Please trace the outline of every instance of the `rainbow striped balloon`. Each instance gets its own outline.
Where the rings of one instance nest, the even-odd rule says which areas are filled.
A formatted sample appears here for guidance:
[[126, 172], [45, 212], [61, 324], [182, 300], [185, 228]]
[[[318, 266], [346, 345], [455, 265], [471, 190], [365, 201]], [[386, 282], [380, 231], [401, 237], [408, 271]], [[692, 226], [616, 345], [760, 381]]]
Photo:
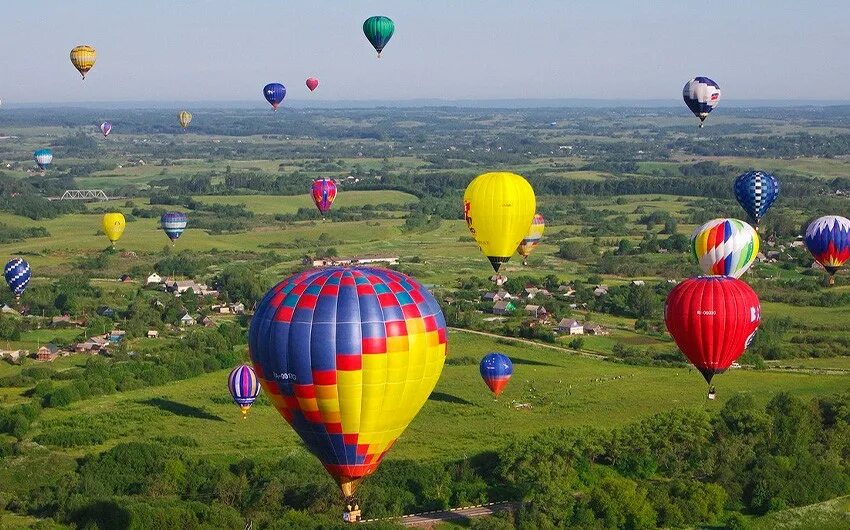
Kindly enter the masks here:
[[243, 419], [258, 396], [261, 389], [258, 379], [253, 369], [249, 366], [243, 364], [233, 369], [230, 373], [228, 379], [228, 388], [235, 403], [240, 406]]
[[545, 226], [545, 221], [542, 215], [538, 213], [534, 216], [528, 233], [519, 244], [517, 251], [524, 259], [524, 264], [527, 264], [527, 258], [538, 244], [542, 238]]
[[691, 248], [702, 270], [709, 275], [720, 275], [738, 278], [748, 270], [757, 257], [759, 250], [759, 238], [752, 226], [740, 220], [728, 218], [720, 218], [709, 221], [695, 230], [691, 238]]

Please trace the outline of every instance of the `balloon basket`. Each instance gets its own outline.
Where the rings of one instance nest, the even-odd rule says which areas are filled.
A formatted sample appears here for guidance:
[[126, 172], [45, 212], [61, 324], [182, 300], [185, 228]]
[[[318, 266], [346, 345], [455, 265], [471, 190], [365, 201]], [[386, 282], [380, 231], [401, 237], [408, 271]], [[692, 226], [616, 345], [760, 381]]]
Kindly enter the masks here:
[[357, 523], [361, 521], [361, 510], [359, 504], [354, 496], [348, 496], [345, 500], [346, 505], [342, 515], [343, 521], [349, 523]]

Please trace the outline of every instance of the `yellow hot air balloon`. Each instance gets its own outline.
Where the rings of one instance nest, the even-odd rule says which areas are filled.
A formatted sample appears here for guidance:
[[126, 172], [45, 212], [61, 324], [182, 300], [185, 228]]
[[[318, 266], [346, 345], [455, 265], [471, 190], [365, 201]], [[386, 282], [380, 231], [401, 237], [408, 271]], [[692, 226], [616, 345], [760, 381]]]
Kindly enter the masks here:
[[182, 128], [186, 129], [190, 123], [192, 119], [192, 114], [186, 111], [179, 112], [179, 122]]
[[81, 45], [73, 48], [70, 53], [70, 59], [73, 65], [80, 73], [84, 80], [87, 72], [89, 72], [94, 65], [96, 60], [96, 51], [92, 46], [86, 45]]
[[534, 191], [526, 179], [519, 175], [507, 172], [493, 172], [479, 175], [467, 187], [464, 196], [464, 215], [469, 229], [481, 250], [489, 259], [495, 271], [499, 270], [501, 263], [507, 262], [528, 232], [536, 211], [536, 201]]
[[102, 225], [103, 231], [111, 243], [113, 247], [115, 242], [120, 239], [125, 229], [126, 223], [125, 219], [122, 213], [118, 212], [112, 212], [108, 213], [105, 213], [102, 220]]

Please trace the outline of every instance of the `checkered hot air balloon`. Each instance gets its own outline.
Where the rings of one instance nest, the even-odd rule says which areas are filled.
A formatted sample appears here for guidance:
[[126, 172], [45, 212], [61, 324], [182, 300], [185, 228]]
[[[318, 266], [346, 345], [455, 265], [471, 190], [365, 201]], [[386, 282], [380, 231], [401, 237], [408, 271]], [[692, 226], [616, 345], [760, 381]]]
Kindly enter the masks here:
[[31, 274], [31, 269], [27, 261], [21, 258], [13, 258], [4, 266], [4, 277], [12, 293], [19, 299], [25, 290], [30, 280]]
[[690, 110], [700, 119], [700, 123], [699, 128], [703, 127], [703, 122], [718, 103], [720, 99], [721, 92], [718, 84], [709, 78], [700, 76], [692, 79], [686, 83], [683, 89], [683, 97], [684, 101]]
[[173, 244], [181, 235], [184, 231], [187, 225], [188, 219], [186, 214], [182, 212], [167, 212], [161, 215], [161, 227]]
[[519, 255], [523, 257], [523, 264], [527, 265], [529, 256], [533, 250], [538, 244], [542, 238], [545, 226], [545, 221], [542, 215], [538, 213], [534, 216], [528, 233], [519, 244], [517, 251]]
[[311, 188], [311, 196], [317, 208], [324, 217], [331, 207], [337, 195], [337, 186], [334, 180], [326, 178], [318, 178], [313, 181]]
[[497, 398], [507, 385], [512, 375], [513, 370], [511, 360], [504, 354], [497, 352], [490, 352], [482, 360], [480, 364], [480, 373], [483, 379], [489, 388]]
[[228, 389], [234, 401], [240, 408], [244, 420], [249, 410], [259, 395], [261, 387], [254, 371], [250, 366], [243, 364], [233, 369], [228, 376]]
[[735, 180], [733, 187], [737, 201], [755, 223], [757, 227], [760, 220], [778, 197], [780, 189], [779, 180], [771, 174], [760, 171], [749, 171], [738, 176]]
[[426, 402], [440, 376], [446, 356], [447, 340], [445, 321], [439, 306], [431, 294], [413, 278], [390, 270], [362, 267], [330, 267], [311, 270], [291, 276], [272, 288], [258, 305], [249, 330], [249, 351], [257, 375], [268, 397], [280, 413], [337, 482], [346, 497], [350, 497], [363, 479], [374, 472], [387, 452]]
[[850, 220], [841, 216], [829, 215], [818, 218], [808, 225], [805, 235], [805, 244], [815, 259], [819, 263], [826, 269], [830, 276], [829, 283], [834, 284], [834, 275], [837, 271], [850, 257]]
[[735, 219], [721, 218], [709, 221], [695, 230], [691, 238], [691, 249], [703, 272], [709, 275], [720, 275], [738, 278], [748, 270], [758, 255], [759, 247], [759, 238], [757, 233], [748, 223]]

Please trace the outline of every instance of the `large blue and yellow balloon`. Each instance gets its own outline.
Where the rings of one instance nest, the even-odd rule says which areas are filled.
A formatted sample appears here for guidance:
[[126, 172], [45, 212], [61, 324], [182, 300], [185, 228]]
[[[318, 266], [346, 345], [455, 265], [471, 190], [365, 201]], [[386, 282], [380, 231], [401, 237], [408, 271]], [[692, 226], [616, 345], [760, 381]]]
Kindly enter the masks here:
[[249, 332], [249, 351], [257, 375], [267, 395], [279, 412], [338, 483], [346, 497], [351, 496], [362, 480], [376, 470], [384, 456], [426, 402], [440, 376], [446, 357], [447, 340], [445, 320], [438, 304], [431, 294], [413, 278], [391, 270], [362, 267], [331, 267], [306, 271], [287, 278], [271, 289], [257, 307]]

